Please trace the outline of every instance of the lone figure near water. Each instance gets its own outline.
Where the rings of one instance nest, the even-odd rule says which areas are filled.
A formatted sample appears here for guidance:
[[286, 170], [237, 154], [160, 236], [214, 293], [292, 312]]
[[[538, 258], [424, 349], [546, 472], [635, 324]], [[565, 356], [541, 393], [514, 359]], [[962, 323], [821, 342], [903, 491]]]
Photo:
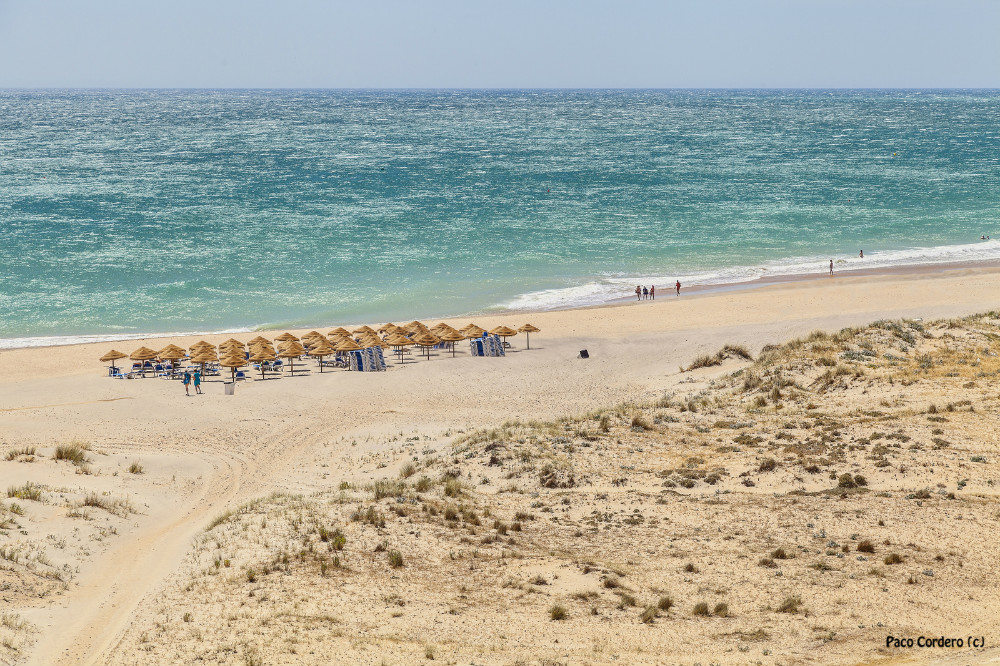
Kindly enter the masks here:
[[676, 295], [679, 296], [681, 288], [681, 284], [679, 280], [677, 280], [675, 284], [675, 287]]
[[834, 269], [833, 260], [831, 259], [829, 263], [829, 275], [832, 277], [834, 273]]

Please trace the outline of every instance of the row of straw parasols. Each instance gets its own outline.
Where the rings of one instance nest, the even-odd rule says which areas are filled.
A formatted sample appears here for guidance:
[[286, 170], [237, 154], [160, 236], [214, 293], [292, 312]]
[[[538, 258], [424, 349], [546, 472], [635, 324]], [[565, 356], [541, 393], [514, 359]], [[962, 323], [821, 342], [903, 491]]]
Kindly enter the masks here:
[[[262, 379], [264, 375], [264, 364], [280, 358], [289, 360], [291, 374], [294, 375], [294, 360], [307, 353], [320, 360], [320, 373], [324, 369], [323, 358], [335, 353], [353, 351], [375, 346], [392, 348], [393, 352], [398, 354], [401, 362], [403, 349], [412, 345], [420, 346], [429, 358], [429, 349], [442, 342], [451, 343], [454, 358], [456, 342], [480, 337], [488, 331], [472, 323], [458, 330], [443, 321], [431, 328], [416, 320], [405, 325], [385, 324], [376, 330], [366, 325], [350, 331], [342, 327], [331, 330], [325, 336], [317, 331], [311, 331], [300, 338], [287, 332], [276, 337], [277, 347], [261, 335], [245, 343], [231, 338], [215, 346], [203, 340], [192, 345], [188, 350], [172, 344], [158, 351], [143, 346], [128, 355], [113, 349], [100, 358], [100, 362], [110, 362], [115, 368], [115, 361], [126, 358], [142, 363], [144, 374], [146, 361], [157, 360], [176, 362], [190, 355], [190, 363], [201, 365], [203, 372], [205, 364], [218, 362], [220, 366], [230, 368], [234, 380], [237, 369], [251, 362], [261, 364]], [[527, 349], [530, 349], [530, 333], [541, 330], [530, 324], [526, 324], [515, 330], [505, 326], [498, 326], [487, 332], [500, 336], [504, 340], [521, 332], [527, 336]]]

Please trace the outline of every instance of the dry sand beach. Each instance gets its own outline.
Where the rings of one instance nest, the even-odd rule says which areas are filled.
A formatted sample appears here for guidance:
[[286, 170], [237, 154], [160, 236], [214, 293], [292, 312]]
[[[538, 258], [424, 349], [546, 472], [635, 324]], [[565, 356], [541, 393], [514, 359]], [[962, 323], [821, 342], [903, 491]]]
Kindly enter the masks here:
[[[969, 268], [817, 279], [585, 309], [474, 319], [480, 326], [536, 324], [528, 351], [519, 335], [506, 358], [437, 355], [378, 373], [328, 372], [239, 384], [233, 397], [224, 395], [221, 381], [206, 382], [204, 396], [186, 397], [178, 381], [109, 379], [98, 360], [108, 343], [0, 351], [0, 515], [0, 663], [54, 664], [271, 663], [718, 663], [722, 664], [981, 663], [1000, 660], [996, 560], [998, 427], [1000, 320], [992, 312], [1000, 285], [1000, 268]], [[886, 648], [886, 636], [985, 637], [986, 648]], [[196, 338], [166, 338], [149, 346], [190, 345]], [[150, 341], [115, 343], [126, 352]]]

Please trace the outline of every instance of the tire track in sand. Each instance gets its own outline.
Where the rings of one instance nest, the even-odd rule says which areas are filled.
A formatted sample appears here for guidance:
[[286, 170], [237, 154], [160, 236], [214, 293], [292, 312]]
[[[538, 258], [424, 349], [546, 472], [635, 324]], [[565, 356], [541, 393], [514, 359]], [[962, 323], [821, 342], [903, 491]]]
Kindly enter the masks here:
[[57, 631], [47, 630], [48, 640], [38, 642], [25, 661], [29, 664], [99, 664], [130, 624], [135, 610], [144, 599], [156, 590], [166, 576], [173, 571], [189, 547], [192, 539], [216, 513], [220, 512], [239, 492], [245, 476], [245, 463], [236, 455], [217, 454], [197, 455], [206, 462], [200, 491], [189, 497], [180, 507], [152, 523], [144, 526], [99, 558], [97, 564], [70, 594], [67, 602], [49, 610], [49, 622]]

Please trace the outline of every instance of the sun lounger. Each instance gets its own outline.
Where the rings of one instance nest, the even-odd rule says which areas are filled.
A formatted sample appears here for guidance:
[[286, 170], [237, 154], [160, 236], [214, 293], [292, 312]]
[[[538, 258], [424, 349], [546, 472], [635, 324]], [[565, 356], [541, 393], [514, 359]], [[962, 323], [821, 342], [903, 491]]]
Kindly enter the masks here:
[[381, 347], [375, 346], [365, 350], [367, 359], [369, 366], [368, 370], [375, 371], [386, 371], [386, 366], [383, 351]]

